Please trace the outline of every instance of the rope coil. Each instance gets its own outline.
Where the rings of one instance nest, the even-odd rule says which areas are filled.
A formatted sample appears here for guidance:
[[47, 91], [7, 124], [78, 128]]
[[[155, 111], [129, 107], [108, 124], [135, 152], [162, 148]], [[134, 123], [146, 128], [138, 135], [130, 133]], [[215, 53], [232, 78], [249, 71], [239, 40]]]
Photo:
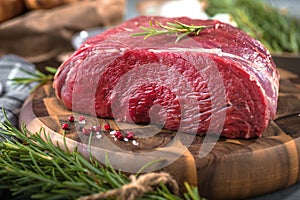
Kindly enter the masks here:
[[172, 178], [170, 174], [164, 172], [156, 173], [152, 172], [150, 173], [144, 174], [137, 177], [134, 175], [129, 176], [130, 181], [131, 182], [125, 185], [124, 185], [120, 188], [113, 189], [106, 192], [103, 192], [86, 196], [80, 198], [79, 200], [100, 200], [110, 198], [115, 198], [118, 200], [133, 200], [138, 198], [139, 197], [143, 196], [143, 194], [153, 191], [153, 188], [158, 185], [162, 183], [167, 184], [174, 193], [174, 194], [178, 194], [179, 190], [178, 183]]

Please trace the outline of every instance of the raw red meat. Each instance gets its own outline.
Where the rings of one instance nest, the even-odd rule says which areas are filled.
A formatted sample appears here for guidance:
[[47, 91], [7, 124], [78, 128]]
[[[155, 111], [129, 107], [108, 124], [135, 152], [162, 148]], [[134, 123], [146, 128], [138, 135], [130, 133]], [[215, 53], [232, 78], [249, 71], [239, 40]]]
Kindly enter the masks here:
[[[279, 77], [270, 54], [259, 42], [235, 27], [213, 20], [197, 20], [186, 18], [170, 18], [141, 16], [125, 22], [119, 26], [111, 29], [87, 41], [60, 66], [53, 85], [56, 90], [57, 96], [68, 109], [97, 116], [117, 119], [123, 121], [139, 123], [148, 123], [163, 124], [166, 129], [188, 132], [196, 132], [201, 135], [206, 134], [217, 134], [221, 130], [221, 135], [231, 138], [240, 138], [261, 137], [263, 131], [275, 115], [277, 105]], [[208, 28], [202, 31], [198, 36], [190, 35], [175, 43], [176, 34], [154, 36], [144, 40], [143, 37], [132, 36], [133, 33], [141, 32], [140, 26], [148, 27], [150, 20], [160, 22], [164, 24], [168, 21], [172, 22], [176, 20], [186, 24], [201, 25], [213, 25], [213, 28]]]

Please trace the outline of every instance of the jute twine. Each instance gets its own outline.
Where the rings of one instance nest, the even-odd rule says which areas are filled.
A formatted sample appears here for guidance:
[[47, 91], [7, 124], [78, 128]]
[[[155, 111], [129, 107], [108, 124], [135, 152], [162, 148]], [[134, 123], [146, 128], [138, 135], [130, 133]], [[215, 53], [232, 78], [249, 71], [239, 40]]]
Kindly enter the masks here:
[[147, 173], [139, 176], [137, 177], [134, 175], [129, 176], [130, 181], [131, 182], [119, 188], [110, 190], [106, 192], [103, 192], [86, 196], [80, 198], [79, 200], [100, 200], [110, 198], [114, 198], [118, 200], [133, 200], [138, 198], [139, 197], [143, 196], [143, 194], [153, 191], [155, 186], [157, 186], [161, 183], [167, 184], [168, 188], [175, 194], [179, 194], [179, 188], [177, 183], [168, 173], [162, 172], [158, 173], [152, 172], [151, 173]]

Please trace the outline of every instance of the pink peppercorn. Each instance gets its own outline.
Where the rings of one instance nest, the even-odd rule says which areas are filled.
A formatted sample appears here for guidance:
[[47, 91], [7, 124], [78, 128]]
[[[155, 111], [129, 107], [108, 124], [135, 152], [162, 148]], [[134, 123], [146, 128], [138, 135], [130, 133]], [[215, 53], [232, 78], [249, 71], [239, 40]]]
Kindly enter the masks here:
[[123, 134], [119, 131], [117, 131], [114, 133], [114, 137], [118, 139], [119, 140], [123, 140], [124, 138]]
[[134, 132], [130, 131], [127, 131], [127, 133], [126, 138], [129, 139], [134, 139]]
[[111, 129], [109, 124], [106, 124], [102, 127], [106, 130], [110, 130]]
[[63, 123], [61, 127], [63, 127], [61, 128], [65, 130], [69, 128], [69, 124], [67, 123]]
[[84, 121], [85, 119], [85, 117], [84, 116], [80, 116], [78, 120], [80, 121]]
[[85, 134], [87, 134], [87, 135], [91, 133], [92, 130], [89, 128], [82, 128], [82, 132]]
[[68, 118], [69, 122], [74, 122], [75, 120], [74, 116], [72, 115], [71, 114]]

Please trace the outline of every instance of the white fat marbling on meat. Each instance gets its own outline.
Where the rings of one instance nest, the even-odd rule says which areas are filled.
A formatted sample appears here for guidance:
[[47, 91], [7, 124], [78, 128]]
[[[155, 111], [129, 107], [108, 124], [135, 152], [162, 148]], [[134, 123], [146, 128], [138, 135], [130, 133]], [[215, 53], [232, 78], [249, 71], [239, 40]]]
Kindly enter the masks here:
[[196, 52], [203, 53], [201, 52], [205, 53], [203, 52], [210, 53], [222, 53], [222, 49], [218, 48], [213, 48], [209, 49], [203, 48], [187, 48], [173, 47], [175, 48], [159, 49], [149, 49], [148, 51], [155, 53], [170, 52], [176, 52], [174, 53], [179, 52], [177, 53], [184, 52]]

